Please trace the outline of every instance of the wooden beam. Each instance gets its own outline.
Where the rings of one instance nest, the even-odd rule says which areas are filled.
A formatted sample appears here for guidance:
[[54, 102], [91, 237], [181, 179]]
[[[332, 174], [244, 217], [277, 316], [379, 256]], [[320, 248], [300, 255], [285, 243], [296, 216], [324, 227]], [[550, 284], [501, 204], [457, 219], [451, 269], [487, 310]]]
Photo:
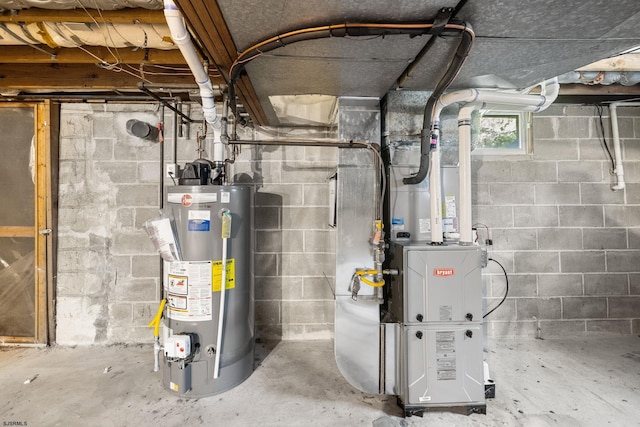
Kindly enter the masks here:
[[576, 70], [578, 71], [631, 71], [640, 71], [640, 54], [636, 53], [631, 53], [603, 59], [580, 68]]
[[[83, 47], [84, 50], [75, 48], [63, 48], [53, 49], [43, 46], [45, 50], [51, 52], [51, 57], [29, 46], [3, 46], [0, 50], [0, 63], [11, 64], [28, 64], [67, 63], [85, 64], [98, 63], [97, 57], [107, 62], [112, 63], [118, 60], [122, 63], [131, 64], [147, 63], [152, 64], [179, 64], [185, 69], [186, 64], [182, 55], [178, 49], [167, 50], [149, 49], [142, 49], [134, 50], [129, 48], [123, 49], [109, 49], [105, 47]], [[116, 59], [113, 54], [118, 55]]]
[[[238, 52], [217, 2], [202, 0], [176, 0], [191, 30], [223, 74], [228, 75], [232, 63], [237, 58]], [[245, 108], [255, 123], [262, 125], [267, 124], [267, 119], [262, 108], [249, 78], [245, 76], [237, 84], [237, 94]]]
[[[48, 89], [58, 90], [67, 89], [108, 89], [112, 90], [125, 89], [137, 89], [138, 82], [143, 81], [158, 84], [176, 84], [188, 86], [194, 84], [194, 79], [191, 73], [181, 73], [165, 75], [159, 75], [145, 74], [146, 81], [137, 76], [137, 69], [123, 67], [124, 71], [109, 70], [89, 64], [0, 64], [0, 88], [21, 90]], [[212, 84], [217, 85], [224, 84], [224, 80], [219, 77], [211, 76]]]
[[22, 10], [6, 11], [0, 14], [0, 22], [26, 23], [39, 22], [63, 22], [86, 23], [102, 22], [113, 23], [119, 23], [162, 24], [166, 24], [163, 10], [151, 10], [139, 8], [131, 8], [109, 11], [99, 11], [95, 9], [87, 9], [53, 10], [45, 9], [31, 8]]

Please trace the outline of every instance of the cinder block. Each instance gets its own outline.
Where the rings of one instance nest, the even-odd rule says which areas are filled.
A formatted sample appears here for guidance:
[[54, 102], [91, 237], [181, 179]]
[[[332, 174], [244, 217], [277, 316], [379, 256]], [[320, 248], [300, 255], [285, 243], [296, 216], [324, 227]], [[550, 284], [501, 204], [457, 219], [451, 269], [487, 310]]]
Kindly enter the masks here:
[[137, 164], [134, 162], [111, 162], [101, 161], [99, 162], [93, 162], [94, 174], [101, 176], [100, 174], [102, 173], [106, 174], [108, 181], [115, 183], [137, 183]]
[[131, 257], [132, 259], [132, 276], [139, 278], [160, 278], [160, 257], [157, 255], [135, 255]]
[[[131, 180], [135, 182], [136, 180], [141, 183], [150, 183], [159, 184], [160, 182], [161, 165], [157, 162], [137, 162], [137, 175], [131, 177]], [[165, 184], [171, 184], [172, 180], [166, 177], [164, 179]], [[164, 177], [164, 170], [163, 175]]]
[[489, 260], [488, 265], [483, 271], [484, 274], [488, 274], [502, 276], [505, 274], [495, 261], [499, 262], [503, 266], [507, 273], [514, 273], [514, 252], [510, 251], [505, 251], [501, 252], [497, 251], [494, 251], [489, 248]]
[[538, 322], [539, 332], [539, 337], [544, 338], [560, 336], [564, 337], [579, 334], [584, 334], [586, 331], [586, 324], [585, 320], [549, 320], [551, 321], [542, 320]]
[[638, 139], [633, 139], [621, 139], [621, 143], [623, 150], [623, 159], [626, 161], [635, 161], [640, 160], [640, 148], [638, 143]]
[[126, 231], [123, 230], [114, 232], [114, 242], [112, 250], [112, 253], [116, 255], [150, 255], [158, 253], [146, 233], [142, 230]]
[[580, 189], [579, 184], [567, 183], [559, 183], [555, 184], [535, 184], [535, 204], [542, 205], [547, 204], [568, 205], [580, 203]]
[[328, 276], [335, 276], [335, 253], [317, 253], [313, 254], [307, 253], [299, 253], [297, 254], [282, 254], [282, 276], [316, 276], [324, 274]]
[[538, 248], [542, 250], [572, 250], [582, 249], [583, 245], [582, 238], [582, 231], [577, 228], [541, 228], [537, 230], [538, 234]]
[[282, 226], [285, 229], [328, 229], [328, 223], [329, 211], [328, 207], [283, 207]]
[[145, 326], [140, 326], [134, 327], [130, 326], [118, 327], [109, 327], [107, 331], [107, 339], [110, 344], [149, 344], [153, 342], [153, 333], [151, 329]]
[[603, 162], [599, 161], [568, 161], [566, 162], [558, 162], [558, 180], [561, 182], [576, 182], [581, 183], [588, 182], [601, 183], [603, 180], [603, 175], [602, 166]]
[[614, 251], [607, 251], [607, 271], [614, 272], [636, 272], [640, 270], [640, 252], [636, 250], [618, 250]]
[[304, 334], [302, 337], [303, 340], [334, 340], [334, 326], [333, 321], [329, 323], [316, 325], [314, 324], [307, 325], [303, 325]]
[[334, 301], [282, 301], [282, 320], [283, 324], [316, 324], [333, 323], [334, 319]]
[[[135, 225], [135, 208], [119, 208], [116, 212], [116, 228], [133, 228]], [[157, 208], [155, 211], [157, 212]]]
[[517, 319], [520, 320], [561, 319], [561, 303], [560, 298], [516, 298], [516, 305]]
[[609, 318], [638, 318], [640, 311], [640, 296], [627, 296], [623, 297], [608, 297], [609, 305]]
[[561, 271], [565, 273], [578, 272], [602, 272], [606, 271], [605, 266], [605, 253], [602, 251], [577, 251], [573, 252], [561, 252], [560, 257], [561, 267]]
[[281, 271], [282, 269], [279, 254], [273, 253], [257, 253], [254, 255], [255, 265], [255, 273], [256, 279], [262, 276], [267, 277], [274, 276], [278, 276], [282, 274]]
[[256, 206], [254, 210], [254, 221], [256, 230], [278, 230], [282, 228], [281, 216], [282, 208], [276, 207], [260, 207]]
[[122, 256], [115, 256], [111, 257], [111, 261], [114, 271], [114, 277], [124, 278], [131, 277], [131, 271], [132, 273], [131, 264], [131, 256], [126, 255]]
[[[123, 161], [129, 161], [134, 160], [159, 162], [160, 158], [159, 151], [159, 144], [154, 144], [151, 142], [144, 141], [134, 137], [124, 136], [119, 135], [114, 146], [114, 160]], [[193, 154], [191, 160], [195, 157]]]
[[304, 232], [301, 230], [258, 230], [256, 233], [256, 252], [273, 252], [277, 253], [284, 252], [303, 252]]
[[307, 252], [330, 253], [335, 253], [336, 247], [336, 235], [335, 230], [317, 231], [319, 230], [309, 230], [304, 232], [304, 251]]
[[89, 243], [89, 238], [87, 234], [64, 230], [61, 226], [58, 233], [57, 247], [58, 251], [64, 251], [70, 249], [86, 248]]
[[537, 325], [537, 321], [490, 321], [486, 322], [488, 329], [488, 335], [492, 337], [532, 337], [536, 336]]
[[87, 171], [87, 162], [83, 160], [74, 160], [60, 160], [58, 169], [60, 182], [68, 184], [84, 184], [89, 179]]
[[584, 283], [585, 295], [596, 296], [619, 295], [627, 295], [629, 291], [628, 278], [627, 274], [616, 274], [609, 273], [605, 274], [584, 274]]
[[[583, 139], [580, 139], [578, 147], [579, 147], [579, 156], [580, 160], [590, 160], [607, 162], [608, 155], [605, 150], [600, 139], [598, 138], [587, 138]], [[606, 171], [608, 166], [605, 166], [604, 171]]]
[[539, 138], [534, 140], [533, 147], [534, 159], [539, 160], [578, 160], [578, 139], [545, 139]]
[[[303, 204], [303, 186], [299, 184], [268, 184], [261, 188], [255, 195], [255, 203], [259, 206], [299, 206]], [[275, 194], [279, 197], [274, 197]]]
[[528, 161], [524, 162], [511, 162], [513, 182], [557, 182], [558, 178], [557, 162], [551, 161]]
[[516, 273], [552, 273], [560, 271], [559, 264], [559, 257], [557, 252], [544, 252], [527, 251], [523, 252], [514, 252], [514, 268]]
[[515, 206], [513, 209], [515, 227], [553, 227], [558, 225], [558, 206]]
[[133, 208], [135, 219], [133, 226], [136, 230], [144, 230], [143, 226], [146, 221], [154, 218], [158, 218], [160, 216], [159, 207], [150, 207], [148, 208]]
[[510, 206], [474, 206], [472, 209], [472, 214], [474, 221], [485, 224], [490, 228], [497, 227], [512, 227], [514, 222], [513, 215], [513, 208]]
[[83, 114], [73, 114], [69, 115], [61, 115], [60, 122], [60, 139], [72, 138], [77, 139], [83, 138], [90, 139], [92, 135], [91, 117]]
[[255, 307], [256, 325], [276, 325], [281, 323], [281, 315], [280, 311], [281, 307], [281, 301], [255, 301]]
[[97, 304], [85, 297], [58, 297], [56, 300], [56, 343], [59, 345], [91, 345], [97, 343], [96, 339], [97, 331], [95, 324], [98, 320], [105, 321], [104, 314], [106, 307], [102, 304]]
[[472, 206], [481, 205], [487, 205], [491, 203], [490, 199], [489, 186], [488, 184], [472, 184]]
[[559, 120], [558, 138], [589, 138], [595, 135], [594, 129], [593, 128], [594, 124], [590, 117], [564, 117]]
[[255, 280], [255, 296], [256, 300], [298, 300], [302, 299], [303, 291], [303, 278], [299, 277], [257, 277]]
[[559, 206], [559, 225], [565, 227], [602, 227], [604, 224], [603, 207], [599, 206]]
[[315, 300], [329, 300], [333, 301], [335, 298], [334, 291], [335, 293], [335, 278], [331, 276], [325, 277], [304, 277], [303, 297], [304, 299]]
[[627, 203], [630, 204], [640, 204], [640, 183], [626, 183], [626, 189]]
[[637, 335], [635, 334], [640, 334], [640, 319], [633, 319], [632, 322], [632, 334]]
[[504, 184], [494, 183], [489, 186], [490, 195], [492, 204], [497, 205], [513, 205], [534, 204], [534, 188], [533, 184], [524, 184], [520, 183], [516, 184]]
[[128, 185], [124, 184], [122, 185], [117, 185], [116, 204], [120, 206], [146, 207], [159, 205], [159, 190], [157, 186], [153, 185], [144, 184]]
[[159, 304], [156, 302], [144, 302], [140, 303], [136, 303], [132, 304], [133, 313], [133, 317], [132, 326], [144, 327], [148, 325], [155, 315], [157, 311]]
[[[625, 181], [628, 185], [628, 183], [636, 183], [640, 182], [640, 162], [636, 161], [626, 161], [624, 163]], [[629, 191], [626, 192], [629, 193]]]
[[115, 301], [121, 302], [124, 301], [132, 302], [149, 301], [153, 301], [157, 299], [158, 293], [157, 289], [158, 285], [158, 280], [149, 278], [141, 279], [136, 279], [129, 278], [125, 279], [120, 279], [115, 283], [114, 292]]
[[609, 333], [625, 335], [631, 334], [631, 320], [587, 320], [586, 324], [587, 332], [604, 333]]
[[110, 277], [95, 273], [84, 271], [78, 272], [57, 272], [56, 290], [58, 296], [89, 296], [106, 297], [111, 279]]
[[329, 190], [329, 186], [328, 181], [324, 183], [316, 184], [303, 184], [303, 204], [306, 206], [328, 206], [330, 201]]
[[116, 141], [114, 138], [93, 138], [93, 151], [90, 157], [93, 160], [113, 160], [113, 155], [114, 145]]
[[132, 303], [108, 303], [109, 319], [109, 325], [114, 327], [131, 326], [133, 318], [132, 315]]
[[581, 200], [582, 204], [603, 204], [607, 205], [616, 204], [624, 204], [624, 193], [619, 191], [617, 192], [611, 191], [611, 188], [609, 184], [603, 184], [584, 183], [580, 184], [581, 190]]
[[538, 277], [538, 295], [546, 297], [555, 296], [573, 296], [582, 295], [583, 293], [582, 274], [540, 274]]
[[302, 162], [293, 162], [287, 161], [281, 172], [281, 178], [282, 182], [291, 183], [320, 183], [327, 182], [328, 178], [335, 172], [335, 165], [325, 164], [320, 166], [314, 163]]
[[[535, 297], [537, 294], [537, 282], [536, 275], [518, 274], [509, 274], [509, 297]], [[487, 276], [491, 290], [490, 295], [495, 298], [500, 298], [504, 295], [506, 288], [506, 281], [503, 273], [500, 275], [493, 275]]]
[[537, 249], [536, 229], [517, 229], [493, 228], [491, 232], [494, 250], [524, 250]]
[[338, 160], [338, 149], [333, 147], [316, 147], [308, 146], [304, 148], [304, 160], [311, 162], [332, 162], [337, 164]]
[[585, 249], [627, 249], [627, 230], [623, 228], [583, 228], [583, 241]]
[[629, 274], [629, 290], [631, 295], [640, 295], [640, 273], [631, 273], [633, 274]]
[[640, 227], [640, 206], [604, 206], [605, 218], [605, 227]]
[[603, 297], [566, 297], [562, 299], [562, 311], [564, 319], [590, 319], [607, 318], [607, 299]]
[[532, 129], [533, 127], [533, 135], [534, 141], [541, 139], [553, 139], [557, 137], [558, 118], [554, 117], [541, 117], [537, 115], [534, 115]]
[[[515, 320], [516, 318], [515, 299], [511, 298], [507, 298], [498, 308], [489, 315], [486, 319], [497, 320]], [[498, 306], [502, 298], [485, 298], [486, 306], [486, 314], [494, 308]]]
[[476, 158], [472, 158], [472, 181], [478, 183], [506, 183], [513, 182], [511, 162], [505, 161], [494, 161], [483, 159], [481, 161]]

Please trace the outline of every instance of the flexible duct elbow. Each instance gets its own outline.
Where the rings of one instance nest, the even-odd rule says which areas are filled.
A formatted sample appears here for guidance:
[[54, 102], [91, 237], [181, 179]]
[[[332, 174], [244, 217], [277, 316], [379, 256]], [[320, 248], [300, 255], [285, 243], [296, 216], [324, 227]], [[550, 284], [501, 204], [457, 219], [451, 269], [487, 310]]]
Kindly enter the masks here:
[[182, 15], [173, 0], [164, 0], [164, 13], [171, 35], [173, 42], [177, 45], [186, 61], [200, 89], [200, 92], [203, 111], [205, 121], [216, 128], [220, 128], [220, 121], [217, 117], [214, 102], [214, 93], [212, 84], [206, 70], [201, 63], [194, 46]]

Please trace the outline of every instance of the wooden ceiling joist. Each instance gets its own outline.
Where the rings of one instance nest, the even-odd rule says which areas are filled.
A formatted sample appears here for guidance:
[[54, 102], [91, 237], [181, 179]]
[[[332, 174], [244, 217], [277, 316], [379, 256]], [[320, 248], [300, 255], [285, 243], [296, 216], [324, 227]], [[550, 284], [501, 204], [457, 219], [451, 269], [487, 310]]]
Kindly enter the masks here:
[[30, 46], [3, 46], [0, 50], [0, 63], [11, 64], [29, 63], [34, 64], [57, 63], [66, 63], [87, 64], [100, 62], [95, 58], [100, 58], [106, 62], [112, 63], [117, 61], [128, 64], [178, 64], [186, 69], [186, 63], [180, 51], [176, 49], [169, 50], [147, 49], [117, 49], [102, 47], [83, 47], [83, 49], [71, 48], [64, 48], [52, 49], [45, 46], [41, 48], [51, 53], [51, 56]]
[[[125, 67], [124, 71], [110, 70], [89, 64], [0, 64], [0, 88], [23, 90], [94, 89], [108, 89], [112, 90], [125, 89], [136, 89], [141, 78], [136, 75], [138, 69]], [[149, 73], [143, 77], [152, 83], [157, 84], [173, 84], [189, 86], [194, 84], [194, 79], [191, 73], [187, 73], [164, 75], [153, 75]], [[218, 77], [211, 80], [214, 85], [224, 84], [224, 80]]]

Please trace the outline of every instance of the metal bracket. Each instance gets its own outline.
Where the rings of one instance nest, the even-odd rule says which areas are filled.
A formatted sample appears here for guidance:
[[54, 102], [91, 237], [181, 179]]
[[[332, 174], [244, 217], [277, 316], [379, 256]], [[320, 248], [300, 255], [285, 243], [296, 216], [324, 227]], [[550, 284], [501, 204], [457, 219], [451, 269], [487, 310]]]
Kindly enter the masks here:
[[430, 32], [434, 37], [440, 36], [444, 30], [446, 25], [451, 18], [455, 9], [452, 7], [444, 7], [439, 10], [434, 20], [433, 28]]

